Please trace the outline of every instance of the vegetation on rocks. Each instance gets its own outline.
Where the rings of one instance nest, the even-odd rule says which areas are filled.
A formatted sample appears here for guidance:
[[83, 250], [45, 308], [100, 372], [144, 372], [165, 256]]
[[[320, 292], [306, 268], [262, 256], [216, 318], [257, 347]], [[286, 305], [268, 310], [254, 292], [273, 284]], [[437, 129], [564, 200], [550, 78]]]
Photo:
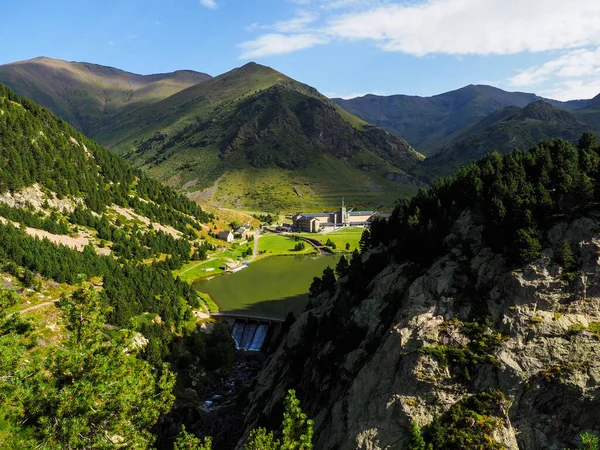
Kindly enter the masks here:
[[[407, 445], [420, 449], [467, 449], [572, 447], [581, 432], [594, 429], [599, 406], [597, 400], [598, 342], [593, 334], [597, 323], [597, 296], [584, 291], [597, 276], [597, 240], [600, 161], [598, 145], [592, 134], [584, 134], [577, 148], [563, 139], [540, 142], [527, 151], [516, 150], [506, 155], [492, 154], [398, 204], [388, 221], [374, 222], [360, 240], [361, 252], [313, 280], [310, 306], [290, 326], [287, 335], [258, 378], [246, 414], [248, 427], [261, 417], [272, 421], [277, 390], [295, 388], [307, 399], [307, 412], [317, 419], [315, 443], [322, 448], [390, 447]], [[549, 426], [555, 420], [563, 420], [570, 428], [559, 431]], [[569, 330], [573, 323], [591, 324], [588, 329]], [[420, 426], [419, 439], [411, 420]], [[588, 365], [577, 364], [581, 360], [594, 360]]]
[[[447, 333], [448, 338], [452, 340], [452, 344], [437, 346], [426, 346], [419, 349], [419, 354], [429, 355], [435, 358], [443, 368], [450, 366], [456, 368], [457, 375], [468, 381], [478, 368], [486, 364], [498, 365], [499, 363], [494, 354], [505, 338], [499, 333], [492, 330], [489, 318], [481, 323], [477, 322], [469, 322], [463, 323], [455, 319], [447, 321], [440, 328], [440, 332]], [[454, 332], [459, 336], [453, 336]]]
[[562, 216], [582, 210], [594, 202], [599, 195], [596, 187], [599, 173], [598, 145], [596, 139], [587, 139], [587, 133], [581, 140], [582, 144], [578, 149], [561, 139], [542, 142], [533, 146], [529, 151], [516, 150], [503, 157], [496, 153], [488, 155], [478, 162], [461, 169], [453, 176], [440, 180], [430, 189], [421, 191], [412, 199], [401, 202], [388, 221], [373, 225], [368, 242], [363, 243], [363, 249], [371, 248], [383, 243], [393, 243], [394, 252], [399, 258], [412, 260], [422, 264], [428, 264], [444, 250], [444, 239], [461, 212], [468, 209], [481, 218], [486, 242], [493, 250], [504, 253], [515, 263], [526, 263], [539, 256], [542, 233], [556, 216]]

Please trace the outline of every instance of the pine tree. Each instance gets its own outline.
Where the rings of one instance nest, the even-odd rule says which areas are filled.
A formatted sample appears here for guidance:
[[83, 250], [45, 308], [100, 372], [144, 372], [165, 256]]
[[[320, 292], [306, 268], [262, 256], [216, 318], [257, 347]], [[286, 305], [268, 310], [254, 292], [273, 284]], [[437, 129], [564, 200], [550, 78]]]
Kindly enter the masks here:
[[202, 441], [193, 434], [186, 432], [185, 426], [182, 426], [180, 433], [177, 439], [174, 444], [173, 450], [212, 450], [212, 438], [206, 438]]

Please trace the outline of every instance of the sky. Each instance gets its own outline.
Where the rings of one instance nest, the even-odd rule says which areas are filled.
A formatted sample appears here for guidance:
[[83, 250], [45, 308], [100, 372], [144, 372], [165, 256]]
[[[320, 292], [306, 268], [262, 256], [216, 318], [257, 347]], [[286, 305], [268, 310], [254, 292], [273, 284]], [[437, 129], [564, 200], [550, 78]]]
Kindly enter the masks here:
[[490, 84], [506, 90], [532, 92], [542, 96], [562, 100], [592, 98], [600, 92], [600, 0], [184, 0], [20, 0], [2, 2], [3, 19], [0, 23], [0, 64], [42, 56], [107, 65], [142, 74], [191, 69], [215, 76], [252, 61], [269, 66], [316, 88], [327, 96], [350, 98], [370, 93], [382, 95], [403, 94], [429, 96], [456, 89], [469, 84]]

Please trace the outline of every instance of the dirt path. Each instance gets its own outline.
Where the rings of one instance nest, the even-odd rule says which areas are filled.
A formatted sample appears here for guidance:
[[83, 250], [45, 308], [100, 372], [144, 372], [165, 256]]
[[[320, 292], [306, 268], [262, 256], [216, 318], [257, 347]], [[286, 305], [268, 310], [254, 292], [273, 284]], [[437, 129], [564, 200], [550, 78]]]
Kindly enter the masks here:
[[[188, 198], [193, 201], [200, 205], [204, 203], [212, 204], [212, 199], [217, 190], [219, 184], [222, 180], [227, 174], [226, 172], [219, 177], [215, 180], [212, 186], [203, 190], [191, 192], [187, 194]], [[220, 205], [213, 205], [217, 207]]]
[[21, 314], [35, 310], [57, 303], [60, 299], [55, 299], [57, 300], [54, 300], [38, 304], [24, 309], [11, 314], [11, 315], [17, 313]]

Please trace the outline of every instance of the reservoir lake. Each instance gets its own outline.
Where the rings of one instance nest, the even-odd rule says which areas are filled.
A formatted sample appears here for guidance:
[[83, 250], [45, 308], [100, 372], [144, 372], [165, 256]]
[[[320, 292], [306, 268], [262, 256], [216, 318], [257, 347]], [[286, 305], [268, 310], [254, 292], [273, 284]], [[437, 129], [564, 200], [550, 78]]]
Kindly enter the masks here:
[[192, 284], [199, 291], [209, 294], [222, 312], [232, 312], [244, 314], [258, 314], [278, 318], [284, 318], [290, 310], [297, 315], [304, 310], [309, 299], [308, 294], [309, 288], [315, 276], [321, 276], [324, 269], [328, 266], [334, 269], [341, 256], [333, 255], [325, 256], [276, 256], [265, 258], [252, 263], [245, 269], [238, 272], [220, 276], [207, 280], [200, 280]]

